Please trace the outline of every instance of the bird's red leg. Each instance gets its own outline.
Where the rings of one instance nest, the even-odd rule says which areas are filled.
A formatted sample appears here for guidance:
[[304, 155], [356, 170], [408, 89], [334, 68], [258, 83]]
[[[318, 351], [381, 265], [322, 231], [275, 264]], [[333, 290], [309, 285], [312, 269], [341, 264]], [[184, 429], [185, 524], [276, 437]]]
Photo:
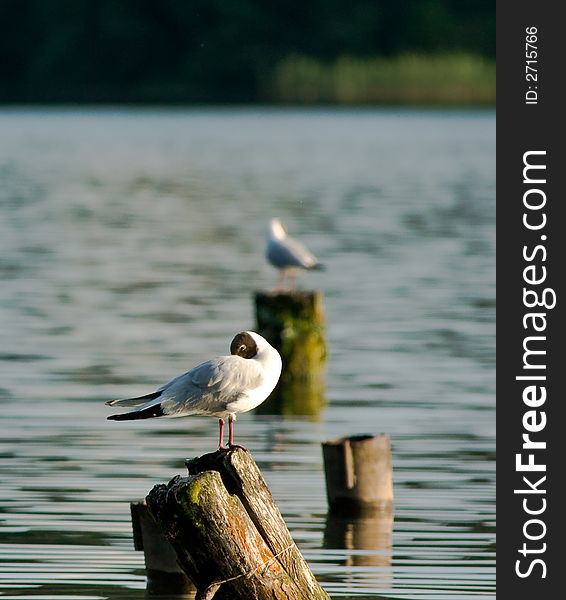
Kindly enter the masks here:
[[233, 419], [232, 415], [229, 415], [229, 435], [228, 448], [231, 450], [237, 448], [247, 451], [247, 449], [241, 445], [237, 445], [233, 443]]
[[224, 421], [221, 417], [219, 420], [219, 445], [218, 449], [221, 451], [225, 451], [229, 449], [223, 446], [223, 439], [224, 425]]

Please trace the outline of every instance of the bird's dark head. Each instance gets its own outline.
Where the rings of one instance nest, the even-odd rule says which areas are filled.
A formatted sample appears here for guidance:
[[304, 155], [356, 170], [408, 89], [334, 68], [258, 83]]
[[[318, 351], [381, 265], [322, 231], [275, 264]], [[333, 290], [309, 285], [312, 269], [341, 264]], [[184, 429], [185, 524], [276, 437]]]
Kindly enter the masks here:
[[233, 339], [230, 346], [230, 351], [232, 355], [236, 355], [248, 359], [252, 358], [257, 355], [258, 349], [256, 342], [249, 332], [240, 332]]

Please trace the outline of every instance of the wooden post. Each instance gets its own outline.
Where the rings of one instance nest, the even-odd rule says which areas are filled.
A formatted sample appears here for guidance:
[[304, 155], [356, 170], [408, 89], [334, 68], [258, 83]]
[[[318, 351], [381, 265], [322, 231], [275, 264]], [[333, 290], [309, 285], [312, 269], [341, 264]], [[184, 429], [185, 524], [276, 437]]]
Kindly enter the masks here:
[[258, 412], [265, 414], [295, 414], [316, 416], [324, 403], [324, 387], [322, 373], [327, 352], [324, 331], [324, 313], [322, 295], [319, 291], [295, 291], [256, 292], [255, 298], [257, 329], [281, 354], [283, 362], [283, 370], [279, 383], [269, 400], [258, 407]]
[[389, 437], [385, 435], [361, 435], [345, 438], [341, 438], [324, 443], [323, 450], [328, 501], [331, 511], [343, 514], [352, 514], [391, 509], [393, 504], [392, 463]]
[[144, 551], [147, 581], [147, 590], [150, 594], [159, 595], [168, 595], [185, 596], [195, 591], [195, 587], [179, 565], [175, 551], [156, 523], [149, 511], [146, 503], [143, 501], [130, 503], [135, 551]]
[[329, 600], [328, 596], [317, 582], [293, 540], [256, 464], [247, 451], [237, 449], [233, 451], [208, 454], [188, 462], [189, 478], [176, 477], [166, 485], [155, 486], [146, 498], [149, 510], [174, 548], [181, 566], [197, 587], [199, 599], [272, 600]]

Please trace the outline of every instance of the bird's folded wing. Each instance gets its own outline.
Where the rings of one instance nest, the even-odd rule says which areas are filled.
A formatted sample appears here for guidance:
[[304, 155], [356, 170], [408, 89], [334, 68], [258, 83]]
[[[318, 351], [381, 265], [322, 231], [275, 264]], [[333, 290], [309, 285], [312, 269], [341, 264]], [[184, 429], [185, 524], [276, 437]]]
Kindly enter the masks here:
[[193, 384], [201, 389], [216, 392], [230, 393], [232, 391], [237, 391], [253, 389], [261, 384], [262, 376], [262, 372], [261, 368], [256, 361], [243, 358], [239, 356], [232, 355], [215, 358], [200, 365], [191, 371], [191, 380]]
[[206, 413], [238, 398], [241, 393], [258, 387], [262, 382], [262, 374], [261, 367], [254, 361], [231, 355], [209, 360], [199, 365], [190, 371], [176, 378], [161, 388], [161, 403], [167, 414], [183, 412], [196, 414], [202, 411]]
[[311, 267], [318, 262], [311, 252], [299, 242], [293, 239], [287, 239], [279, 241], [270, 241], [268, 245], [268, 257], [274, 265], [283, 267], [286, 266], [293, 266], [305, 268]]

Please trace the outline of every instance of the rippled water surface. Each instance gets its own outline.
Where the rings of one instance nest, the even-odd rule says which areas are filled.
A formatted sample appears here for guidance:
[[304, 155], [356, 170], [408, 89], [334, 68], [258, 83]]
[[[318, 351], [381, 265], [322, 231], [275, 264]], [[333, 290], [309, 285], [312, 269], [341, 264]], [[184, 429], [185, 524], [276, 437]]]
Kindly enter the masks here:
[[[184, 459], [215, 449], [217, 421], [201, 418], [120, 423], [106, 422], [105, 399], [145, 393], [206, 358], [225, 353], [233, 333], [254, 326], [252, 292], [272, 286], [277, 278], [263, 259], [264, 234], [269, 217], [278, 216], [328, 265], [325, 272], [304, 274], [299, 284], [324, 292], [329, 350], [324, 405], [315, 417], [242, 414], [236, 425], [236, 439], [251, 449], [297, 542], [316, 575], [333, 598], [477, 599], [494, 597], [495, 510], [494, 458], [494, 297], [495, 147], [493, 112], [195, 110], [191, 111], [75, 110], [0, 111], [0, 419], [0, 594], [9, 599], [144, 598], [146, 585], [143, 555], [133, 549], [129, 502], [143, 497], [153, 485], [184, 471]], [[395, 518], [341, 521], [328, 519], [320, 443], [338, 435], [387, 432], [393, 442]]]

